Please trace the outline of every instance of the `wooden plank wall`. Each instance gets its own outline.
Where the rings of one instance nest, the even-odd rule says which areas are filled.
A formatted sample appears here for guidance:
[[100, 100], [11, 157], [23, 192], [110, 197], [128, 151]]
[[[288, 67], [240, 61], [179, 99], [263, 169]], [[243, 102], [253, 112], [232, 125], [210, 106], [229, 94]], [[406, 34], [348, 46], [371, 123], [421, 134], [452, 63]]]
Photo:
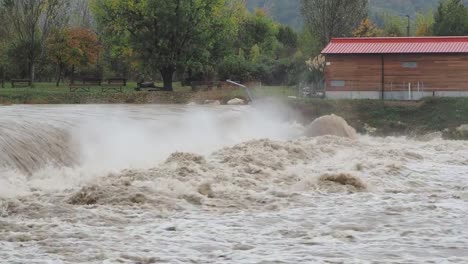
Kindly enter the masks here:
[[[391, 90], [395, 91], [407, 89], [407, 84], [411, 82], [414, 89], [418, 83], [427, 91], [468, 91], [468, 54], [407, 54], [395, 55], [390, 54], [384, 55], [385, 75], [385, 91]], [[325, 71], [327, 90], [334, 91], [346, 90], [363, 91], [380, 91], [381, 87], [381, 55], [327, 55], [327, 61], [330, 65], [327, 66]], [[331, 87], [331, 80], [345, 80], [347, 84], [343, 87]], [[402, 66], [402, 62], [417, 62], [417, 68], [406, 68]]]
[[[327, 55], [326, 58], [327, 65], [325, 69], [326, 84], [327, 90], [331, 91], [350, 90], [354, 90], [371, 91], [380, 90], [381, 76], [381, 69], [380, 56], [372, 55], [358, 56], [360, 55]], [[335, 87], [331, 86], [331, 80], [344, 80], [346, 83], [344, 87]]]
[[[432, 91], [457, 91], [459, 90], [468, 91], [468, 54], [462, 54], [446, 55], [440, 54], [430, 54], [426, 55], [385, 55], [385, 82], [387, 87], [389, 83], [412, 83], [413, 87], [417, 82], [424, 83], [425, 90]], [[417, 68], [404, 68], [401, 66], [402, 62], [417, 62]]]

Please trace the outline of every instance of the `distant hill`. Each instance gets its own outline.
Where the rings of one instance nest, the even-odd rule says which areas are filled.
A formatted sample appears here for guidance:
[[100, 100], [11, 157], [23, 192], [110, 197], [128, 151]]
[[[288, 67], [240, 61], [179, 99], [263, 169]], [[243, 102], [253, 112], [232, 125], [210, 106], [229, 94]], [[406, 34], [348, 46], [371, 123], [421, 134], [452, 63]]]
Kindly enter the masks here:
[[247, 8], [251, 11], [256, 8], [262, 8], [266, 9], [271, 16], [277, 21], [283, 24], [287, 24], [296, 29], [302, 28], [302, 18], [300, 12], [300, 0], [246, 0]]
[[[296, 29], [300, 29], [302, 25], [302, 18], [300, 12], [300, 4], [301, 0], [246, 0], [247, 7], [251, 10], [258, 8], [265, 8], [275, 20], [281, 23], [289, 25]], [[399, 15], [404, 15], [408, 14], [413, 17], [416, 12], [423, 12], [432, 9], [436, 10], [439, 0], [369, 0], [370, 3], [371, 13], [389, 12]], [[464, 0], [466, 6], [468, 6], [468, 0]]]

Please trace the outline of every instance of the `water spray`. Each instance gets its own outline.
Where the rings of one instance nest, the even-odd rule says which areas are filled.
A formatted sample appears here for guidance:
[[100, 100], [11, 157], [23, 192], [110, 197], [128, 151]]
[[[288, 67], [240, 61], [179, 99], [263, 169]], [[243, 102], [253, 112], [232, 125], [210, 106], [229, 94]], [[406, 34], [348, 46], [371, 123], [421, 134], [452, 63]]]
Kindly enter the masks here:
[[226, 80], [227, 82], [238, 86], [244, 88], [244, 89], [246, 92], [251, 102], [252, 101], [253, 103], [253, 99], [254, 99], [252, 94], [250, 90], [251, 89], [246, 86], [239, 83], [235, 82], [231, 80]]

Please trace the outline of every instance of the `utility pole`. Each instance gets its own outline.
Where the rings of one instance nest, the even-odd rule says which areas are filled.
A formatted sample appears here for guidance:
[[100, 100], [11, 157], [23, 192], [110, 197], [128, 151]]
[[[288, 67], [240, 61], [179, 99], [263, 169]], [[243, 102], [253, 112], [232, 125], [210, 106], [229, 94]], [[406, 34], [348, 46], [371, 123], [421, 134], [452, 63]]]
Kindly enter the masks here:
[[410, 34], [410, 16], [408, 15], [405, 16], [408, 18], [407, 31], [407, 35], [409, 38]]

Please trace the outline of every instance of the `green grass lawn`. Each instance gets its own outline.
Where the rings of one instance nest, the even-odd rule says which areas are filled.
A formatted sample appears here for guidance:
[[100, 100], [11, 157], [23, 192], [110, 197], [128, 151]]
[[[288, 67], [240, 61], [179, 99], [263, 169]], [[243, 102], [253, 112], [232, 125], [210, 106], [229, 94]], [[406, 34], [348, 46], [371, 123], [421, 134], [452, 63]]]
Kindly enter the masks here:
[[[18, 104], [26, 103], [27, 104], [57, 104], [62, 103], [66, 104], [73, 103], [141, 103], [147, 102], [154, 103], [184, 103], [188, 101], [194, 101], [201, 102], [205, 99], [226, 101], [236, 97], [243, 98], [247, 98], [248, 96], [243, 88], [229, 89], [192, 92], [191, 87], [187, 86], [181, 86], [180, 82], [173, 82], [174, 93], [160, 92], [138, 92], [134, 90], [137, 86], [137, 82], [127, 82], [127, 86], [123, 88], [123, 92], [117, 92], [112, 90], [103, 92], [100, 86], [91, 87], [90, 92], [82, 91], [70, 92], [68, 85], [62, 84], [57, 87], [55, 83], [49, 82], [40, 82], [34, 83], [34, 88], [28, 87], [12, 88], [10, 83], [6, 82], [4, 88], [0, 88], [0, 103], [7, 104], [13, 103]], [[260, 87], [250, 87], [252, 93], [256, 98], [263, 97], [280, 97], [295, 96], [298, 90], [294, 87], [280, 86], [264, 86]], [[162, 83], [156, 83], [157, 87], [162, 87]]]
[[[12, 88], [11, 83], [7, 82], [9, 83], [5, 83], [4, 88], [0, 88], [0, 95], [5, 95], [21, 93], [45, 94], [58, 94], [69, 93], [69, 87], [65, 84], [61, 84], [57, 87], [55, 83], [47, 82], [40, 82], [34, 83], [34, 87], [30, 87]], [[128, 92], [132, 91], [137, 86], [136, 82], [128, 82], [126, 87], [123, 88], [124, 92]], [[101, 92], [101, 87], [97, 86], [91, 88], [91, 93], [97, 93]]]
[[[100, 86], [91, 87], [90, 92], [79, 91], [71, 93], [67, 84], [61, 84], [57, 87], [55, 83], [47, 82], [35, 82], [33, 88], [29, 87], [12, 88], [10, 83], [5, 83], [5, 87], [0, 89], [0, 96], [9, 97], [33, 96], [44, 97], [48, 95], [59, 95], [84, 93], [96, 96], [109, 93], [115, 93], [115, 91], [102, 92]], [[257, 97], [268, 97], [275, 96], [280, 97], [295, 96], [297, 95], [297, 91], [296, 87], [280, 86], [264, 86], [260, 87], [249, 87], [254, 95]], [[238, 89], [217, 90], [202, 92], [199, 93], [213, 93], [221, 95], [223, 97], [247, 97], [244, 89], [240, 88]], [[192, 93], [191, 87], [186, 86], [182, 86], [177, 81], [174, 85], [174, 92], [179, 93]], [[137, 86], [137, 82], [128, 82], [126, 87], [123, 87], [123, 93], [134, 93]], [[156, 86], [162, 86], [162, 83], [157, 83]]]

